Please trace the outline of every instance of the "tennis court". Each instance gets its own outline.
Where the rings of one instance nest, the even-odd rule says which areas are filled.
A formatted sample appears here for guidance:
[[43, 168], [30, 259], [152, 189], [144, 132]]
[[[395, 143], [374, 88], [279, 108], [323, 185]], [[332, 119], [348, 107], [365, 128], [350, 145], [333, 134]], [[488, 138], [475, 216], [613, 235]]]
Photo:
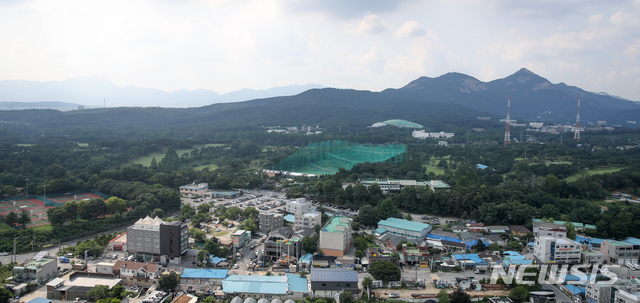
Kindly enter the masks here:
[[[47, 203], [44, 202], [45, 198], [41, 196], [30, 196], [26, 198], [16, 198], [4, 200], [0, 202], [0, 215], [6, 216], [8, 213], [13, 212], [18, 214], [25, 210], [30, 213], [31, 222], [27, 227], [44, 225], [49, 224], [47, 214], [48, 209], [65, 203], [69, 201], [73, 201], [88, 200], [94, 198], [106, 199], [105, 197], [95, 193], [83, 193], [71, 194], [59, 194], [52, 197], [46, 197]], [[49, 204], [46, 207], [45, 204]]]

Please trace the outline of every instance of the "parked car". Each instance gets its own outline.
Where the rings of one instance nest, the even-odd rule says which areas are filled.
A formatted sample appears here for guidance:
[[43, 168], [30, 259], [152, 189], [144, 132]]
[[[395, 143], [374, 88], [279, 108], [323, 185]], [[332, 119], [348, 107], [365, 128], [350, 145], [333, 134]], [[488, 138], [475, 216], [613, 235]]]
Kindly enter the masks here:
[[401, 297], [399, 295], [399, 293], [395, 292], [397, 293], [393, 293], [389, 294], [389, 298], [397, 298]]

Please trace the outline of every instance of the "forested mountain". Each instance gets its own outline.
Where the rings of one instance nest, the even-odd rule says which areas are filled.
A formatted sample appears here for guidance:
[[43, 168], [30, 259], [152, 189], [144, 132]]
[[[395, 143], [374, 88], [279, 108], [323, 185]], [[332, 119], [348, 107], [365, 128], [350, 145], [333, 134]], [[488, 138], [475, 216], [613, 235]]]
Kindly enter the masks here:
[[[430, 130], [449, 131], [454, 127], [463, 128], [498, 126], [498, 120], [506, 115], [506, 98], [510, 95], [512, 100], [511, 117], [523, 121], [527, 119], [572, 123], [575, 119], [578, 94], [582, 101], [581, 113], [583, 125], [605, 119], [610, 124], [625, 124], [625, 120], [635, 120], [640, 110], [640, 103], [601, 94], [596, 94], [562, 84], [553, 84], [525, 69], [521, 69], [511, 76], [485, 83], [464, 74], [451, 73], [435, 78], [422, 77], [399, 89], [390, 89], [380, 92], [363, 91], [329, 88], [308, 90], [295, 96], [278, 97], [231, 103], [221, 103], [195, 108], [165, 108], [155, 107], [139, 108], [129, 107], [88, 109], [65, 112], [46, 110], [0, 111], [0, 121], [4, 122], [4, 132], [16, 132], [25, 134], [48, 133], [58, 135], [89, 136], [119, 133], [119, 138], [178, 137], [182, 138], [211, 136], [212, 132], [224, 129], [255, 129], [262, 126], [287, 126], [320, 125], [324, 128], [363, 128], [376, 122], [392, 119], [405, 119], [424, 125]], [[491, 122], [476, 121], [477, 116], [491, 116]]]
[[527, 119], [563, 122], [574, 122], [576, 117], [578, 96], [581, 96], [581, 115], [582, 121], [590, 121], [605, 120], [618, 123], [625, 122], [620, 116], [629, 110], [635, 110], [640, 109], [640, 103], [619, 98], [604, 94], [595, 94], [573, 86], [569, 86], [563, 83], [554, 84], [527, 69], [523, 68], [508, 77], [487, 82], [482, 82], [470, 76], [457, 73], [449, 73], [436, 78], [422, 77], [413, 81], [402, 88], [385, 90], [381, 94], [420, 101], [452, 103], [496, 114], [502, 117], [506, 116], [507, 98], [511, 96], [511, 117], [517, 119]]

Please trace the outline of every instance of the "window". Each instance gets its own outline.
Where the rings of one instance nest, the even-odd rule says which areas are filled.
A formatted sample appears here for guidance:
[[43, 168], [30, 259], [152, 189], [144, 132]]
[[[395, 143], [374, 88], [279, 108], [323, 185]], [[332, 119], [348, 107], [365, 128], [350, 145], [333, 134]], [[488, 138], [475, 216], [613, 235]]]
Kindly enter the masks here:
[[137, 240], [142, 240], [142, 238], [140, 237], [138, 237]]
[[345, 287], [351, 287], [351, 285], [352, 284], [349, 283], [345, 284]]
[[336, 287], [340, 287], [340, 283], [336, 283], [335, 286]]
[[150, 241], [150, 238], [145, 238], [145, 241]]
[[158, 252], [159, 252], [159, 249], [156, 249], [153, 251]]
[[146, 247], [150, 247], [150, 244], [145, 244]]
[[145, 233], [145, 236], [150, 236], [150, 234], [149, 233]]
[[154, 234], [154, 237], [159, 237], [159, 234]]
[[142, 243], [137, 243], [137, 246], [142, 246]]
[[141, 232], [137, 232], [137, 235], [141, 235], [142, 233]]
[[159, 239], [154, 239], [154, 242], [159, 242]]
[[155, 248], [159, 248], [159, 245], [155, 245]]

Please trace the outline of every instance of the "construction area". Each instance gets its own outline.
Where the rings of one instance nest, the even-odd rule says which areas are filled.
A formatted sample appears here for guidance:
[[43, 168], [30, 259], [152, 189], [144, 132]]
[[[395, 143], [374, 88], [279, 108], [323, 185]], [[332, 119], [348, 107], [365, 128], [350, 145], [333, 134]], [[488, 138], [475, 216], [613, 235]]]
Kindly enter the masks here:
[[304, 147], [275, 165], [267, 169], [304, 175], [318, 175], [335, 174], [341, 168], [350, 169], [355, 165], [359, 163], [370, 162], [381, 162], [390, 161], [396, 163], [402, 162], [407, 150], [407, 146], [400, 144], [385, 144], [387, 145], [356, 143], [346, 141], [334, 140], [335, 141], [314, 142]]

